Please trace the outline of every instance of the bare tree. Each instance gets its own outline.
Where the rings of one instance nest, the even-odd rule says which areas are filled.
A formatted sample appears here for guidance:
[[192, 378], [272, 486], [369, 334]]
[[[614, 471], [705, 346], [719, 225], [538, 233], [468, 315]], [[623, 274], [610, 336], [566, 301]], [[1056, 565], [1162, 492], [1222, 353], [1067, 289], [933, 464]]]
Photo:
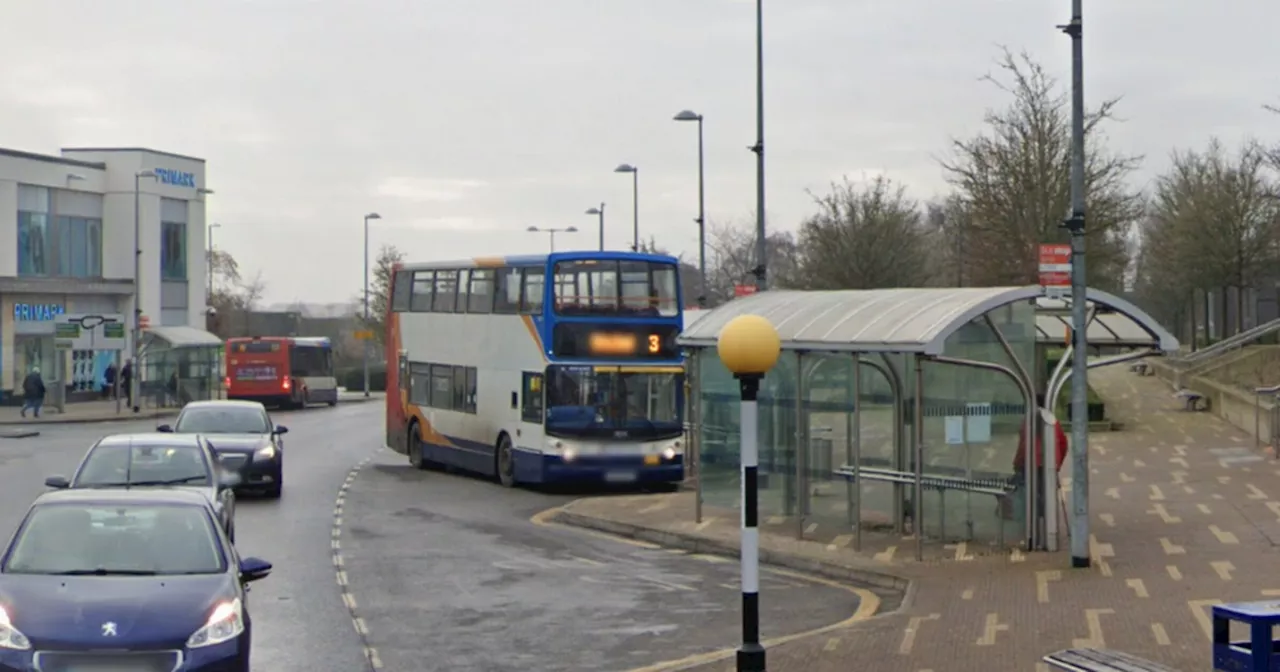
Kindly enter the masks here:
[[[1026, 55], [1003, 49], [998, 64], [1002, 77], [984, 77], [1014, 99], [1006, 109], [986, 113], [987, 132], [969, 139], [952, 141], [953, 159], [941, 161], [948, 180], [969, 207], [966, 248], [974, 285], [1033, 284], [1038, 281], [1038, 244], [1068, 241], [1068, 233], [1059, 227], [1069, 211], [1070, 123], [1069, 99], [1043, 67]], [[1128, 263], [1125, 240], [1131, 227], [1142, 217], [1143, 197], [1128, 186], [1128, 178], [1141, 158], [1108, 153], [1104, 148], [1102, 123], [1112, 119], [1117, 100], [1112, 99], [1088, 114], [1086, 121], [1086, 154], [1087, 240], [1090, 258], [1087, 268], [1090, 285], [1120, 290]]]
[[248, 314], [253, 311], [261, 300], [265, 292], [266, 284], [260, 271], [248, 280], [244, 278], [237, 262], [231, 254], [223, 250], [214, 250], [210, 256], [213, 273], [213, 287], [207, 302], [215, 311], [208, 318], [206, 328], [224, 338], [237, 335], [248, 325]]
[[357, 304], [359, 313], [357, 317], [363, 329], [373, 331], [374, 343], [379, 344], [385, 342], [385, 332], [386, 316], [389, 305], [391, 285], [396, 265], [402, 263], [405, 255], [393, 245], [383, 245], [379, 251], [374, 264], [369, 289], [369, 315], [367, 321], [363, 315], [363, 290], [357, 295]]
[[[730, 300], [735, 297], [735, 287], [742, 285], [754, 285], [755, 275], [751, 272], [757, 267], [756, 252], [756, 235], [754, 225], [711, 222], [707, 229], [708, 306], [715, 306]], [[797, 271], [797, 246], [795, 238], [790, 232], [776, 231], [766, 236], [766, 254], [771, 288], [795, 287]]]
[[1163, 302], [1185, 306], [1194, 292], [1222, 292], [1224, 306], [1228, 287], [1236, 289], [1234, 330], [1243, 330], [1245, 289], [1255, 286], [1273, 268], [1280, 239], [1280, 204], [1277, 186], [1267, 173], [1268, 151], [1253, 141], [1245, 144], [1236, 154], [1229, 153], [1217, 139], [1212, 139], [1204, 151], [1174, 152], [1170, 169], [1156, 180], [1154, 196], [1143, 229], [1138, 290], [1151, 302], [1175, 313], [1185, 310], [1160, 303], [1160, 295], [1168, 296]]
[[958, 195], [952, 194], [944, 199], [929, 203], [926, 208], [924, 225], [933, 244], [927, 249], [931, 256], [931, 264], [936, 270], [934, 280], [937, 285], [961, 287], [971, 285], [972, 267], [970, 249], [971, 209], [968, 203]]
[[846, 179], [831, 185], [831, 191], [823, 195], [812, 195], [820, 210], [801, 223], [797, 248], [798, 258], [797, 281], [805, 289], [865, 289], [924, 286], [930, 282], [934, 274], [927, 244], [927, 231], [919, 204], [907, 196], [906, 188], [881, 175], [865, 184], [856, 184]]

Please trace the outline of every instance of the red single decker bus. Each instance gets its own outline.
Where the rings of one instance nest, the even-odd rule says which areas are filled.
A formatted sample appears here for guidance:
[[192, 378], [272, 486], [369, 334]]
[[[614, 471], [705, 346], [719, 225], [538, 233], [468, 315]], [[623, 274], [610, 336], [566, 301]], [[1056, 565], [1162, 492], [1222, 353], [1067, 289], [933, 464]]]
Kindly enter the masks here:
[[284, 408], [301, 408], [312, 403], [326, 403], [332, 406], [338, 402], [338, 387], [334, 372], [332, 348], [328, 338], [274, 337], [230, 338], [226, 343], [226, 386], [228, 399], [249, 400]]

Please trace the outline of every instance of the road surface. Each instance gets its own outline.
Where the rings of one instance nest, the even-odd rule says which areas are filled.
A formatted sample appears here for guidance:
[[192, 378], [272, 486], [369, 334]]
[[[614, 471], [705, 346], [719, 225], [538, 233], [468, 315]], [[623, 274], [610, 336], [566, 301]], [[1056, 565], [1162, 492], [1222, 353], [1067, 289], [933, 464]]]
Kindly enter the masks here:
[[[459, 672], [626, 670], [732, 647], [740, 640], [738, 565], [734, 560], [668, 551], [562, 527], [537, 525], [529, 518], [576, 496], [505, 488], [476, 477], [413, 470], [402, 457], [382, 447], [382, 405], [373, 402], [274, 414], [278, 423], [290, 427], [285, 439], [285, 494], [279, 502], [243, 497], [238, 505], [236, 528], [241, 555], [261, 557], [276, 564], [272, 576], [252, 586], [255, 672], [351, 672], [369, 669], [366, 646], [371, 647], [385, 671], [447, 670]], [[92, 441], [103, 434], [151, 430], [154, 422], [43, 426], [39, 438], [0, 439], [0, 533], [7, 537], [51, 473], [69, 474]], [[774, 637], [841, 622], [858, 610], [858, 597], [848, 590], [799, 577], [766, 571], [762, 578], [764, 636]]]

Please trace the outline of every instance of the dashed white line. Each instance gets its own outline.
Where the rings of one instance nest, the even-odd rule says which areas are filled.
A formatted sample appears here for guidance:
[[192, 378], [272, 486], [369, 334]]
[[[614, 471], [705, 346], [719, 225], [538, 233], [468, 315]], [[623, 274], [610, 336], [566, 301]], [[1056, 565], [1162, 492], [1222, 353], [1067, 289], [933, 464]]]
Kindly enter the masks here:
[[335, 569], [335, 577], [344, 604], [350, 615], [354, 629], [360, 638], [364, 654], [370, 668], [376, 672], [384, 667], [376, 648], [371, 645], [368, 638], [369, 634], [367, 623], [358, 613], [358, 604], [351, 591], [342, 553], [341, 541], [343, 521], [343, 512], [346, 494], [361, 470], [370, 462], [372, 458], [367, 458], [351, 469], [340, 488], [334, 504], [331, 538], [332, 561]]

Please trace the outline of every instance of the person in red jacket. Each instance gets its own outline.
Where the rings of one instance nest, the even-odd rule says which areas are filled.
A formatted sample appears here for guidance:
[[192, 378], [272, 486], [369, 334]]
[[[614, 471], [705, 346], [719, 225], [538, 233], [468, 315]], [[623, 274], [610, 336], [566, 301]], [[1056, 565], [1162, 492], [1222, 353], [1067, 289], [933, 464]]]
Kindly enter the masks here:
[[[1025, 498], [1026, 468], [1026, 440], [1024, 423], [1019, 434], [1019, 444], [1013, 460], [1014, 477]], [[1043, 467], [1043, 441], [1041, 432], [1037, 432], [1034, 457], [1033, 461], [1038, 494], [1043, 495], [1045, 483]], [[1067, 437], [1060, 423], [1055, 423], [1055, 471], [1060, 472], [1069, 449]], [[1004, 512], [1005, 519], [1013, 519], [1016, 513], [1023, 511], [1022, 507], [1009, 506]], [[1037, 395], [1037, 407], [1044, 408], [1044, 395]], [[1043, 498], [1037, 510], [1043, 513]]]

